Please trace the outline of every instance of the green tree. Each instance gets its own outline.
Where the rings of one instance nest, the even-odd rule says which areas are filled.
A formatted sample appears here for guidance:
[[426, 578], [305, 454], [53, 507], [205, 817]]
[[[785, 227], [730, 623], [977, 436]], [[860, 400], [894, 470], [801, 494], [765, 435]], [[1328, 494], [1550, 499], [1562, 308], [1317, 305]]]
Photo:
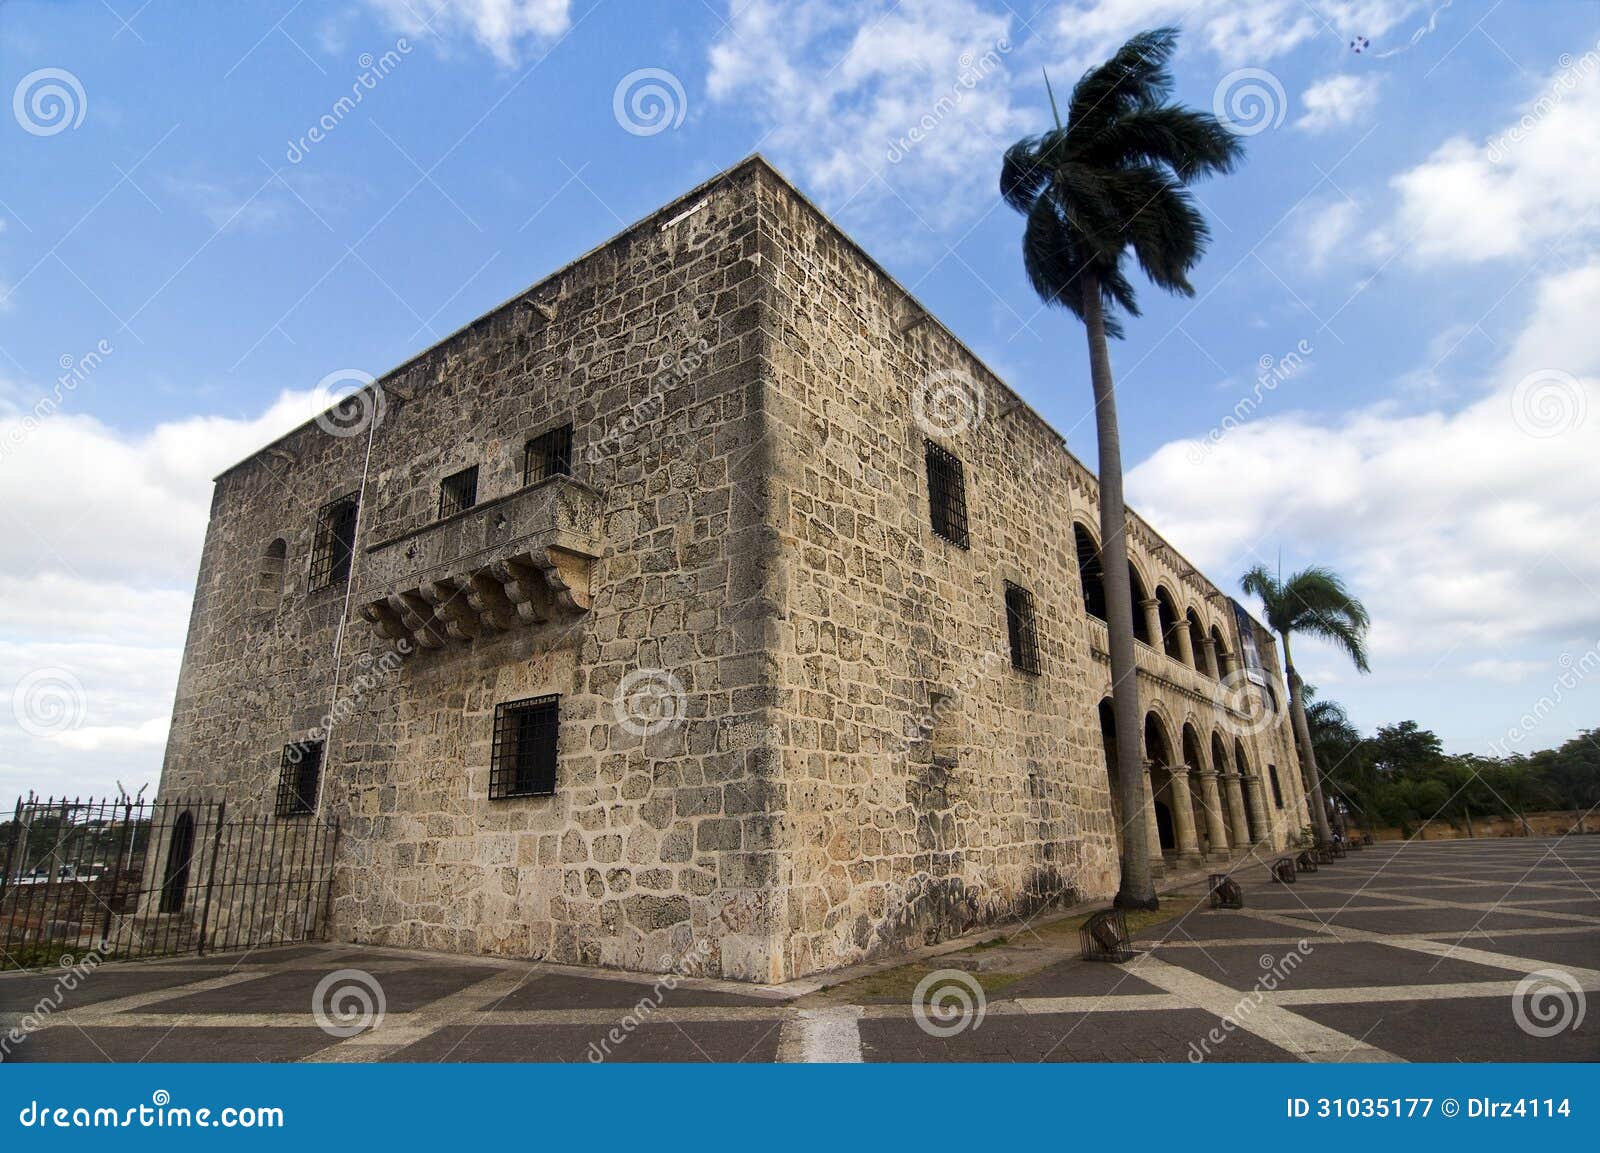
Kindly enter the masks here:
[[1361, 672], [1368, 671], [1366, 636], [1370, 622], [1366, 607], [1346, 589], [1342, 579], [1330, 569], [1312, 566], [1281, 580], [1260, 564], [1247, 571], [1240, 580], [1243, 590], [1261, 600], [1268, 625], [1278, 634], [1284, 652], [1284, 667], [1289, 684], [1291, 718], [1308, 793], [1311, 800], [1313, 826], [1319, 843], [1333, 840], [1306, 712], [1304, 686], [1292, 660], [1291, 637], [1296, 633], [1320, 638], [1346, 654]]
[[1023, 264], [1032, 287], [1046, 304], [1065, 308], [1085, 324], [1097, 429], [1102, 560], [1116, 736], [1116, 781], [1123, 818], [1119, 906], [1156, 907], [1143, 810], [1142, 720], [1136, 680], [1132, 600], [1128, 564], [1120, 439], [1108, 339], [1124, 334], [1117, 311], [1139, 315], [1134, 289], [1123, 267], [1129, 253], [1152, 283], [1170, 292], [1193, 295], [1188, 276], [1204, 251], [1210, 233], [1186, 186], [1200, 177], [1230, 170], [1242, 156], [1241, 142], [1214, 116], [1168, 102], [1172, 81], [1169, 63], [1177, 42], [1177, 30], [1166, 28], [1136, 34], [1105, 62], [1083, 74], [1070, 95], [1065, 123], [1050, 93], [1055, 128], [1018, 141], [1004, 154], [999, 192], [1026, 220], [1022, 242]]

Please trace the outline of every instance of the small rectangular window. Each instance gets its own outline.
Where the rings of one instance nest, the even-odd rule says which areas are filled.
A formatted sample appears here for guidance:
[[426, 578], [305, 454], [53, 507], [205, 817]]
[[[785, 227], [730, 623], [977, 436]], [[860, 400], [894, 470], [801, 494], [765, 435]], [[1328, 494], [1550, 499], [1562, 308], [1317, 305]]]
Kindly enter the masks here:
[[440, 488], [439, 518], [442, 519], [470, 509], [476, 504], [479, 467], [475, 465], [443, 478]]
[[491, 799], [554, 794], [555, 786], [559, 721], [559, 694], [499, 704], [496, 708], [489, 795]]
[[930, 440], [925, 442], [925, 457], [928, 483], [931, 526], [934, 532], [962, 548], [969, 547], [963, 464], [958, 458]]
[[1005, 586], [1005, 604], [1012, 665], [1019, 670], [1031, 674], [1038, 674], [1040, 669], [1037, 645], [1034, 607], [1031, 592], [1008, 581]]
[[525, 447], [523, 484], [532, 484], [557, 475], [570, 475], [573, 426], [569, 424], [548, 431], [528, 441]]
[[347, 580], [350, 574], [358, 516], [358, 494], [353, 492], [329, 502], [319, 512], [311, 565], [309, 584], [311, 590], [321, 589]]
[[284, 747], [275, 810], [277, 817], [288, 817], [311, 814], [315, 811], [324, 749], [323, 741], [293, 743]]

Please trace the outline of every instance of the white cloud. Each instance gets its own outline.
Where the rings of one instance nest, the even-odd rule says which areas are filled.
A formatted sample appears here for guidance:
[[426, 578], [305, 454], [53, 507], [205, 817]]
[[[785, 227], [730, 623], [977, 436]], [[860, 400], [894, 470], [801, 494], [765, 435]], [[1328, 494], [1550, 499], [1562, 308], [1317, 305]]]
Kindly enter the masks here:
[[1296, 127], [1310, 133], [1320, 133], [1352, 125], [1364, 116], [1377, 103], [1378, 77], [1352, 74], [1341, 74], [1316, 83], [1304, 92], [1301, 99], [1306, 112], [1294, 122]]
[[456, 37], [465, 36], [490, 53], [502, 66], [514, 66], [526, 42], [547, 43], [564, 34], [570, 26], [570, 0], [368, 0], [391, 24], [411, 37], [433, 36], [446, 43]]
[[[160, 424], [146, 433], [122, 433], [64, 407], [41, 417], [28, 389], [0, 381], [0, 392], [12, 399], [0, 413], [0, 527], [10, 543], [0, 559], [0, 796], [35, 788], [42, 793], [108, 791], [119, 776], [130, 786], [158, 775], [215, 474], [313, 415], [311, 393], [284, 393], [266, 412], [255, 418], [195, 417]], [[73, 722], [60, 728], [28, 724], [27, 689], [42, 677], [63, 691]], [[113, 372], [115, 351], [96, 371]]]
[[1397, 176], [1392, 183], [1400, 198], [1396, 230], [1413, 244], [1410, 254], [1419, 264], [1468, 263], [1515, 257], [1534, 257], [1567, 234], [1593, 235], [1600, 220], [1600, 69], [1573, 66], [1554, 75], [1523, 108], [1521, 117], [1481, 145], [1461, 135], [1444, 143], [1423, 163]]
[[1327, 420], [1287, 414], [1246, 422], [1200, 455], [1187, 443], [1169, 443], [1129, 473], [1131, 499], [1203, 570], [1229, 575], [1284, 551], [1342, 570], [1372, 611], [1374, 664], [1425, 681], [1454, 669], [1511, 671], [1516, 661], [1553, 669], [1553, 652], [1600, 639], [1600, 506], [1592, 499], [1600, 484], [1600, 335], [1600, 259], [1539, 280], [1529, 318], [1470, 405], [1400, 417], [1386, 404]]

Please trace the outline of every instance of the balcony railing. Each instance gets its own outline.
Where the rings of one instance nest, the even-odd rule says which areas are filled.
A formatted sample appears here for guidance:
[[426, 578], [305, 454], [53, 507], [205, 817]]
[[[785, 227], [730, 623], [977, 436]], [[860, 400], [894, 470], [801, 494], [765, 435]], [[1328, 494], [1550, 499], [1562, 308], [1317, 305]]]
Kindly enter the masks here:
[[369, 545], [359, 571], [356, 598], [361, 614], [382, 636], [433, 649], [551, 620], [559, 614], [585, 613], [591, 606], [591, 567], [604, 549], [600, 537], [602, 498], [596, 490], [567, 476], [557, 476], [425, 526]]

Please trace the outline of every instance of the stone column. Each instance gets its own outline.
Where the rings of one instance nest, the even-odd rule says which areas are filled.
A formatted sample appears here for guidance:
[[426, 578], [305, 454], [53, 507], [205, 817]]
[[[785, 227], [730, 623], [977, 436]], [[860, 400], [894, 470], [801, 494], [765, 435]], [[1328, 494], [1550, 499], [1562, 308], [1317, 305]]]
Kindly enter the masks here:
[[1138, 602], [1145, 614], [1146, 624], [1148, 634], [1151, 638], [1150, 645], [1157, 650], [1164, 652], [1164, 640], [1160, 620], [1159, 603], [1154, 597]]
[[1144, 794], [1144, 812], [1147, 825], [1147, 846], [1153, 869], [1163, 868], [1164, 861], [1155, 811], [1152, 778], [1153, 763], [1147, 759], [1143, 764]]
[[1168, 767], [1171, 782], [1172, 816], [1175, 838], [1180, 859], [1190, 862], [1200, 861], [1201, 857], [1194, 820], [1193, 807], [1187, 766], [1179, 765]]
[[1223, 776], [1224, 786], [1230, 818], [1231, 832], [1230, 842], [1236, 847], [1244, 848], [1250, 844], [1249, 825], [1247, 818], [1241, 777], [1237, 773], [1229, 772]]
[[1196, 668], [1196, 661], [1192, 638], [1187, 619], [1179, 616], [1174, 626], [1177, 636], [1179, 659], [1186, 667]]
[[1230, 653], [1218, 651], [1216, 655], [1219, 679], [1225, 679], [1233, 672], [1235, 665], [1235, 657]]
[[1257, 831], [1257, 843], [1271, 844], [1272, 840], [1272, 824], [1265, 798], [1263, 783], [1259, 775], [1244, 776], [1246, 800]]
[[1214, 769], [1199, 770], [1202, 804], [1204, 809], [1211, 852], [1227, 855], [1230, 843], [1224, 821], [1218, 785], [1218, 774]]
[[1215, 643], [1209, 636], [1202, 641], [1202, 669], [1215, 679], [1221, 679]]

